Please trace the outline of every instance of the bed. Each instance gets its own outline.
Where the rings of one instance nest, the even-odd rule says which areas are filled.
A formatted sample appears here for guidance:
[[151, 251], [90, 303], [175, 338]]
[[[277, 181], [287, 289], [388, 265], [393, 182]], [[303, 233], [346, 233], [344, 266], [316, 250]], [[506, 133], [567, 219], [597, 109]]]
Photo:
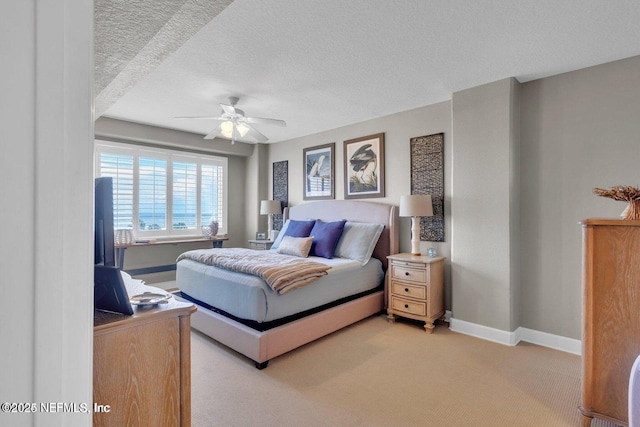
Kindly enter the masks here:
[[[271, 359], [358, 321], [378, 313], [384, 309], [384, 277], [387, 266], [387, 255], [398, 253], [398, 214], [396, 206], [360, 201], [342, 201], [333, 200], [306, 203], [283, 210], [285, 225], [302, 223], [309, 220], [319, 220], [319, 224], [347, 220], [334, 257], [330, 259], [313, 256], [307, 259], [330, 266], [326, 275], [307, 285], [286, 290], [269, 288], [265, 280], [250, 274], [232, 271], [201, 263], [204, 252], [199, 252], [200, 257], [185, 258], [182, 254], [177, 263], [176, 284], [183, 298], [194, 302], [198, 307], [191, 320], [192, 327], [253, 360], [257, 368], [264, 369]], [[347, 241], [364, 229], [372, 229], [376, 224], [381, 229], [369, 260], [358, 255], [351, 257]], [[285, 236], [287, 245], [293, 239]], [[279, 238], [288, 233], [284, 229]], [[256, 257], [264, 251], [255, 251]], [[280, 251], [285, 246], [281, 240]]]

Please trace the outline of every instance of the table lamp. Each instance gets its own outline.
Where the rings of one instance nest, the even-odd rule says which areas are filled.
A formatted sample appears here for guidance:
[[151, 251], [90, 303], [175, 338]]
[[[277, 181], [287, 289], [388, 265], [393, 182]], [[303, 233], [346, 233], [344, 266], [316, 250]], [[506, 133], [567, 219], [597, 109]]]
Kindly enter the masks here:
[[282, 213], [281, 206], [281, 202], [277, 200], [262, 200], [260, 207], [260, 215], [268, 215], [268, 234], [269, 240], [273, 240], [273, 236], [274, 232], [273, 227], [273, 215]]
[[408, 217], [412, 217], [412, 228], [411, 226], [412, 235], [411, 242], [412, 246], [411, 255], [420, 255], [420, 222], [419, 217], [426, 216], [432, 216], [433, 214], [432, 200], [430, 195], [403, 195], [400, 200], [400, 205], [399, 216]]

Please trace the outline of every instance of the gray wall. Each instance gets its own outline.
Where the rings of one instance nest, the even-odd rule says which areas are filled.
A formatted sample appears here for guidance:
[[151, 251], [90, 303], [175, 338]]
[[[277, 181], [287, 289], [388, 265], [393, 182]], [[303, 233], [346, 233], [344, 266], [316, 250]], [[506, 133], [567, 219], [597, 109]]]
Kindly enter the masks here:
[[577, 339], [581, 337], [581, 229], [577, 221], [592, 217], [618, 217], [625, 207], [624, 203], [592, 195], [592, 188], [619, 185], [640, 186], [640, 56], [522, 84], [521, 105], [521, 159], [522, 243], [521, 247], [522, 269], [522, 325], [528, 328]]
[[518, 241], [519, 233], [518, 148], [519, 144], [518, 125], [518, 109], [519, 83], [511, 78], [455, 93], [453, 97], [453, 172], [452, 195], [453, 229], [451, 258], [453, 265], [452, 273], [453, 293], [452, 318], [507, 331], [515, 330], [519, 325], [519, 260]]
[[249, 239], [255, 239], [257, 231], [267, 231], [267, 216], [259, 214], [260, 200], [267, 200], [272, 198], [272, 193], [268, 184], [268, 147], [264, 144], [256, 144], [252, 155], [246, 159], [246, 186], [236, 188], [233, 190], [240, 193], [244, 187], [245, 213], [244, 240], [240, 246], [247, 247]]

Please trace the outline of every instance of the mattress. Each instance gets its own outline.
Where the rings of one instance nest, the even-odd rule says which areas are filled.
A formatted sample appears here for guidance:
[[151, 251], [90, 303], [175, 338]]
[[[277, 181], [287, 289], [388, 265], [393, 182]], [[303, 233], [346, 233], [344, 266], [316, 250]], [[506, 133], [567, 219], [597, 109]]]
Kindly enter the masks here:
[[281, 295], [271, 290], [263, 280], [255, 276], [229, 271], [186, 259], [179, 261], [177, 265], [176, 283], [181, 292], [187, 296], [204, 303], [236, 318], [261, 323], [278, 320], [355, 295], [380, 288], [385, 278], [381, 262], [373, 257], [364, 267], [359, 262], [343, 258], [328, 259], [310, 256], [309, 260], [327, 264], [332, 267], [324, 277], [313, 283]]

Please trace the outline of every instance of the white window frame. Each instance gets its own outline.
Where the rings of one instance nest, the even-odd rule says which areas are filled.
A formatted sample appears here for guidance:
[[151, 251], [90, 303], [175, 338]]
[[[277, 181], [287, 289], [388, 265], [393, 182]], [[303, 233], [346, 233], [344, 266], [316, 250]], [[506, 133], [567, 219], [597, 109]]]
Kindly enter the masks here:
[[[224, 157], [202, 154], [156, 147], [100, 140], [96, 140], [94, 160], [94, 177], [100, 177], [100, 157], [102, 153], [129, 155], [134, 156], [133, 217], [133, 233], [136, 238], [189, 238], [202, 236], [201, 227], [209, 224], [202, 221], [201, 202], [201, 178], [203, 165], [223, 166], [223, 188], [222, 192], [223, 202], [222, 212], [218, 214], [219, 229], [218, 234], [228, 234], [228, 159]], [[139, 160], [140, 156], [161, 158], [167, 161], [166, 188], [166, 230], [139, 230], [135, 224], [139, 222]], [[183, 161], [195, 163], [197, 176], [197, 203], [196, 224], [195, 228], [181, 229], [173, 229], [172, 225], [173, 209], [173, 161]]]

